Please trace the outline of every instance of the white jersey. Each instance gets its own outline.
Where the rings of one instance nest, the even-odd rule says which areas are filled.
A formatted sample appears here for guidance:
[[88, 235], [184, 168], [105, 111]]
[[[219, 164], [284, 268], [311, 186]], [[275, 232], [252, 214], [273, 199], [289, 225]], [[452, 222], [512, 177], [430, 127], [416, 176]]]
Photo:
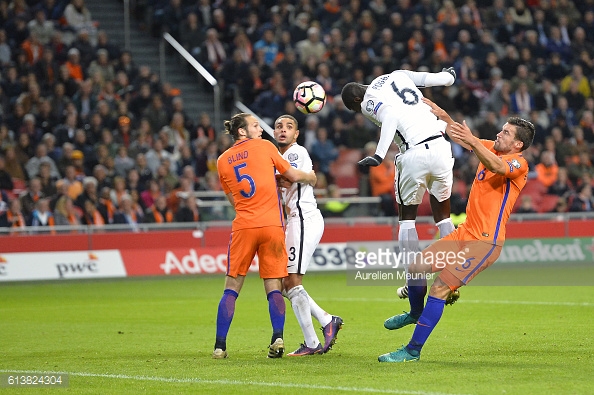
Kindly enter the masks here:
[[[312, 186], [306, 183], [293, 183], [290, 188], [283, 189], [283, 198], [285, 202], [288, 217], [297, 217], [303, 219], [313, 212], [318, 210], [316, 201]], [[282, 156], [289, 162], [292, 167], [307, 172], [313, 171], [313, 164], [308, 152], [303, 146], [293, 143]]]
[[376, 152], [381, 158], [385, 157], [392, 142], [396, 141], [399, 146], [401, 153], [433, 136], [443, 135], [447, 124], [439, 119], [430, 111], [430, 107], [420, 100], [423, 96], [418, 87], [442, 86], [454, 84], [454, 77], [447, 72], [434, 73], [416, 72], [405, 70], [397, 70], [391, 73], [383, 75], [374, 79], [367, 88], [361, 106], [362, 113], [369, 119], [381, 128], [381, 135]]

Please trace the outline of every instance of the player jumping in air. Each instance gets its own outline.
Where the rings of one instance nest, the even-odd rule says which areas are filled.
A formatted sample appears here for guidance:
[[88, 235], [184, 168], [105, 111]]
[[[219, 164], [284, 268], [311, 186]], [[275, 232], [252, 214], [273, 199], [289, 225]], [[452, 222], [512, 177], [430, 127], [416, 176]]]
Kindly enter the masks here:
[[[428, 105], [422, 102], [423, 95], [418, 87], [447, 86], [454, 84], [456, 75], [452, 67], [438, 73], [416, 72], [401, 70], [377, 77], [368, 86], [353, 82], [345, 85], [342, 91], [342, 98], [346, 107], [353, 111], [362, 113], [369, 119], [381, 128], [380, 139], [374, 156], [366, 157], [358, 163], [363, 166], [380, 166], [394, 140], [398, 144], [400, 152], [395, 158], [396, 173], [395, 180], [399, 219], [399, 229], [398, 236], [400, 251], [405, 259], [419, 252], [418, 236], [415, 224], [418, 207], [426, 190], [429, 191], [433, 217], [442, 238], [454, 230], [454, 226], [450, 218], [450, 199], [453, 180], [453, 170], [454, 160], [450, 144], [444, 137], [446, 124], [435, 117]], [[426, 282], [413, 287], [407, 282], [407, 286], [398, 289], [398, 295], [402, 298], [412, 295], [412, 300], [418, 300], [417, 296], [426, 293]], [[421, 314], [423, 303], [412, 307], [413, 314]], [[394, 329], [389, 321], [384, 324], [387, 329]], [[453, 295], [454, 301], [457, 295]]]

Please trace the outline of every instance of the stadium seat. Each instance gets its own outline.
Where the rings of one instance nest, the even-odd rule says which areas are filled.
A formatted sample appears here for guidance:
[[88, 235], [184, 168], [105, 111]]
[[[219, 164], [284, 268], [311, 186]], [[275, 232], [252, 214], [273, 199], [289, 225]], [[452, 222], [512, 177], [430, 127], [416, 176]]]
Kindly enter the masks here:
[[358, 149], [345, 149], [340, 150], [338, 158], [330, 164], [330, 173], [334, 178], [334, 183], [341, 188], [359, 188], [359, 177], [357, 167], [357, 163], [361, 158], [361, 151]]
[[19, 196], [22, 192], [26, 191], [27, 187], [26, 183], [24, 180], [17, 178], [12, 178], [13, 184], [13, 188], [12, 192], [15, 196]]
[[543, 195], [541, 200], [537, 208], [537, 212], [542, 213], [546, 213], [551, 211], [556, 207], [557, 203], [559, 200], [559, 196], [555, 195], [550, 195], [546, 194], [548, 195]]

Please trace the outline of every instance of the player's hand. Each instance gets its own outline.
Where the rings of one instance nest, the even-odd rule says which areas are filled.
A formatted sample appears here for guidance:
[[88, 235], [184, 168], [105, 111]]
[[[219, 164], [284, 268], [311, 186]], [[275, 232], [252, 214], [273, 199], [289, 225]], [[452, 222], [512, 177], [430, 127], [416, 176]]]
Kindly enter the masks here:
[[283, 188], [290, 188], [293, 183], [288, 179], [280, 174], [276, 174], [276, 176], [277, 186]]
[[453, 66], [448, 68], [444, 68], [443, 67], [442, 72], [447, 72], [453, 76], [455, 81], [456, 77], [456, 73]]
[[382, 163], [383, 159], [379, 156], [376, 153], [375, 155], [371, 157], [371, 156], [366, 157], [358, 162], [359, 167], [360, 166], [365, 166], [363, 167], [370, 166], [375, 167], [380, 165]]
[[459, 140], [464, 143], [468, 145], [472, 146], [472, 143], [476, 138], [472, 133], [470, 129], [464, 120], [462, 124], [455, 122], [448, 126], [450, 126], [451, 137], [455, 140]]
[[437, 117], [447, 123], [449, 123], [453, 122], [448, 114], [440, 107], [429, 99], [425, 97], [424, 96], [421, 100], [431, 108], [431, 112]]

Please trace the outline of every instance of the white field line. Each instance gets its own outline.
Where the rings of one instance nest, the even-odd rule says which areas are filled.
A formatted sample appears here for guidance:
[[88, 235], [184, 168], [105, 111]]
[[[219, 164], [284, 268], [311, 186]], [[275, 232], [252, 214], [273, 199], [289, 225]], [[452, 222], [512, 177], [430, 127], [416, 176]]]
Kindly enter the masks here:
[[[586, 302], [565, 302], [543, 301], [525, 301], [503, 300], [469, 300], [461, 298], [456, 304], [472, 303], [473, 304], [492, 304], [515, 305], [533, 305], [556, 306], [581, 307], [594, 307], [594, 303]], [[395, 294], [394, 298], [330, 298], [316, 297], [315, 301], [340, 302], [380, 302], [391, 303], [399, 301], [398, 297]]]
[[151, 376], [112, 374], [104, 374], [81, 372], [32, 371], [30, 370], [12, 370], [0, 369], [1, 373], [32, 374], [67, 374], [71, 376], [114, 379], [125, 380], [147, 381], [169, 383], [183, 383], [210, 384], [219, 385], [242, 386], [248, 385], [253, 386], [283, 388], [292, 388], [308, 390], [324, 390], [363, 393], [397, 394], [418, 395], [458, 395], [450, 393], [416, 391], [392, 389], [383, 389], [360, 387], [349, 387], [295, 383], [268, 382], [233, 380], [212, 380], [196, 378], [178, 378]]

